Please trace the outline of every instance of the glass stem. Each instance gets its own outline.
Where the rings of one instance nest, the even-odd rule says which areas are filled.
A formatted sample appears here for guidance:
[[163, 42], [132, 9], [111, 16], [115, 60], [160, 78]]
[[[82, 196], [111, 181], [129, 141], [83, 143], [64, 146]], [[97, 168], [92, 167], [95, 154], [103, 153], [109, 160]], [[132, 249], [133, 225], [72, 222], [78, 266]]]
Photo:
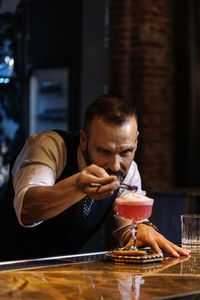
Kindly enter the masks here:
[[137, 250], [136, 244], [137, 232], [137, 223], [133, 223], [132, 229], [133, 243], [133, 244], [131, 248], [135, 250]]

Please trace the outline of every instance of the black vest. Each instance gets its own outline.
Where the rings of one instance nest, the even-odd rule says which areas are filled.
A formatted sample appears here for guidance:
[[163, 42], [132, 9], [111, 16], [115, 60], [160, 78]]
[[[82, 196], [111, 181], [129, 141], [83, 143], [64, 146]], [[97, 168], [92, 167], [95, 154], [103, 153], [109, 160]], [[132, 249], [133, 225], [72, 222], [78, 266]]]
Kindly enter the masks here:
[[[0, 260], [17, 259], [40, 257], [55, 255], [63, 255], [77, 252], [88, 240], [100, 226], [104, 219], [116, 196], [116, 193], [111, 197], [101, 200], [95, 201], [87, 218], [84, 223], [80, 217], [83, 205], [83, 199], [64, 211], [59, 215], [43, 222], [35, 227], [27, 228], [23, 228], [18, 222], [13, 206], [13, 202], [14, 192], [12, 186], [12, 181], [10, 177], [8, 184], [4, 188], [1, 194], [0, 213], [1, 242], [0, 253]], [[79, 143], [79, 135], [74, 135], [60, 130], [56, 130], [57, 133], [61, 135], [66, 144], [67, 150], [67, 163], [62, 173], [57, 182], [78, 172], [77, 157], [77, 150]]]

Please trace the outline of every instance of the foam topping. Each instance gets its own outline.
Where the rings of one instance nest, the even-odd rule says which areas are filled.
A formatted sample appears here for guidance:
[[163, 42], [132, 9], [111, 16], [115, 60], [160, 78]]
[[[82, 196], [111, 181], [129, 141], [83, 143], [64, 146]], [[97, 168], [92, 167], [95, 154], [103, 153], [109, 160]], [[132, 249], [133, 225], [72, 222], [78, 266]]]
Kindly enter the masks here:
[[116, 202], [122, 204], [129, 205], [133, 205], [134, 202], [134, 205], [152, 205], [154, 201], [154, 199], [148, 197], [143, 195], [138, 195], [134, 193], [127, 193], [121, 197], [116, 198]]

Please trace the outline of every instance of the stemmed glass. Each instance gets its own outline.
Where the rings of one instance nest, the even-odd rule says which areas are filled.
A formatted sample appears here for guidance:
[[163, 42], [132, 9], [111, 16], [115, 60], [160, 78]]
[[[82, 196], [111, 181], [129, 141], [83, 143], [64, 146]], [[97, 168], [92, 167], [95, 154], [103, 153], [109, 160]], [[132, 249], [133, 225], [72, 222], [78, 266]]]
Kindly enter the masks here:
[[116, 198], [116, 206], [118, 215], [126, 219], [131, 220], [132, 224], [132, 228], [133, 244], [129, 249], [137, 251], [136, 243], [137, 227], [138, 223], [142, 222], [141, 221], [150, 217], [152, 213], [152, 208], [154, 200], [154, 199], [148, 197], [143, 195], [137, 195], [133, 192], [129, 192], [127, 193], [121, 197]]

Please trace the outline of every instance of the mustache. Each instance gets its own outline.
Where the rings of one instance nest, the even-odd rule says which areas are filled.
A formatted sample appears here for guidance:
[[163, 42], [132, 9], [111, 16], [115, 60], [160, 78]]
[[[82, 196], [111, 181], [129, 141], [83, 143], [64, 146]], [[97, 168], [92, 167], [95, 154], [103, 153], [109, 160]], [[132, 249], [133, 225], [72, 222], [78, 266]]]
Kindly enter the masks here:
[[109, 169], [106, 169], [106, 171], [109, 175], [113, 175], [122, 177], [126, 174], [125, 173], [123, 170], [119, 169], [119, 170], [115, 172]]

